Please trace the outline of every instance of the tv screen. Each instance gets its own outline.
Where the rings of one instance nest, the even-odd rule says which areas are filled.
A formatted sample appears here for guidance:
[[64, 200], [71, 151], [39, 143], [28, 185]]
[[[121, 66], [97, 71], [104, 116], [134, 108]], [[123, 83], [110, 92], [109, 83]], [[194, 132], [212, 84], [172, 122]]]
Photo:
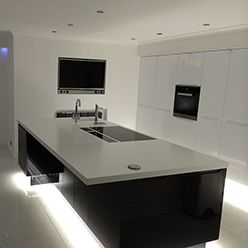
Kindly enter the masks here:
[[61, 94], [105, 94], [105, 78], [106, 64], [106, 60], [90, 59], [71, 58], [67, 58], [59, 57], [58, 60], [58, 93]]

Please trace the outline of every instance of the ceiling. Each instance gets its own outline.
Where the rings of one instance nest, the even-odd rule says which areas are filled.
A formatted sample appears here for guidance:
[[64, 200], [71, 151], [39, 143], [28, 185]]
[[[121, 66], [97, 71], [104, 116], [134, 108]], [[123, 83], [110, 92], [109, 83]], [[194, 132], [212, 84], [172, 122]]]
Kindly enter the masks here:
[[0, 31], [5, 31], [34, 33], [62, 37], [77, 37], [83, 39], [112, 41], [117, 42], [129, 42], [140, 43], [154, 40], [194, 34], [232, 29], [248, 26], [248, 0], [0, 0]]

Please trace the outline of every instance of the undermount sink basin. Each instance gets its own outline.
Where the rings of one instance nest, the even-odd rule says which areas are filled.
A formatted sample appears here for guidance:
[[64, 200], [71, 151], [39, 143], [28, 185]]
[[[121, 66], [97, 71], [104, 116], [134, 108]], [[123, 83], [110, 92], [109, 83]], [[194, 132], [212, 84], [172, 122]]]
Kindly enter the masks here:
[[104, 122], [96, 122], [98, 123], [94, 123], [94, 125], [106, 125], [106, 123]]
[[93, 121], [94, 123], [94, 117], [82, 117], [78, 120], [85, 121]]

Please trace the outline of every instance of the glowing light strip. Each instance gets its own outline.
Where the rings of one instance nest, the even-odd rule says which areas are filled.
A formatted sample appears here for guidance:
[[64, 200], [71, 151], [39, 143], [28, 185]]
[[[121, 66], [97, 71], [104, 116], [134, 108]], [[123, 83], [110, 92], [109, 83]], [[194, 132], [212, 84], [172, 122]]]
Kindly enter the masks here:
[[91, 248], [104, 248], [104, 247], [87, 226], [83, 221], [77, 214], [71, 206], [53, 184], [46, 184], [42, 185], [30, 186], [30, 178], [28, 178], [22, 173], [14, 175], [13, 179], [16, 185], [29, 197], [39, 197], [39, 199], [46, 210], [52, 218], [61, 229], [63, 229], [63, 234], [67, 235], [66, 240], [69, 240], [71, 247], [71, 245], [76, 248], [80, 248], [84, 247]]
[[247, 213], [248, 213], [248, 187], [245, 186], [231, 180], [227, 179], [226, 180], [225, 186], [224, 201], [243, 211]]

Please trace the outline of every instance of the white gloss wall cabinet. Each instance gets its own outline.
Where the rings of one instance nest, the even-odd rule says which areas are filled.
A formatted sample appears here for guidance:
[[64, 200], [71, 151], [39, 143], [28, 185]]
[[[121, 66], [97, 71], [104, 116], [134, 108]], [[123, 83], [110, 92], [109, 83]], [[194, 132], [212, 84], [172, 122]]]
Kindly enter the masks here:
[[218, 51], [216, 52], [206, 52], [204, 58], [204, 63], [202, 76], [201, 91], [199, 108], [199, 112], [197, 124], [197, 128], [195, 145], [195, 149], [213, 156], [217, 156], [219, 147], [221, 131], [222, 120], [225, 97], [226, 85], [229, 65], [230, 51]]
[[146, 133], [150, 135], [152, 132], [153, 112], [155, 93], [156, 86], [157, 68], [157, 57], [145, 57], [140, 59], [140, 73], [139, 86], [138, 105], [137, 109], [136, 128], [140, 131]]
[[201, 85], [202, 70], [204, 53], [189, 53], [185, 54], [180, 54], [179, 56], [178, 67], [177, 80], [177, 84], [188, 85]]
[[[248, 48], [237, 49], [176, 54], [162, 55], [150, 57], [142, 57], [140, 77], [140, 85], [139, 98], [136, 128], [140, 131], [207, 154], [228, 160], [230, 164], [228, 171], [228, 177], [238, 182], [248, 185], [248, 68]], [[201, 91], [199, 105], [198, 117], [197, 121], [191, 121], [173, 117], [174, 92], [176, 84], [189, 85], [197, 85], [201, 86]], [[144, 61], [153, 65], [148, 68], [143, 65]], [[149, 85], [145, 87], [145, 79], [153, 80], [153, 82], [149, 81]], [[149, 71], [152, 67], [152, 74], [148, 76]], [[143, 90], [149, 88], [149, 94]], [[155, 69], [156, 60], [157, 64]]]
[[155, 89], [156, 85], [157, 69], [157, 57], [148, 57], [144, 58], [141, 58], [140, 65], [140, 78], [139, 91], [138, 104], [140, 105], [149, 106], [153, 107], [154, 103]]
[[235, 50], [231, 51], [230, 65], [227, 84], [225, 106], [224, 108], [223, 125], [220, 146], [220, 155], [226, 157], [230, 157], [234, 159], [242, 162], [246, 164], [248, 157], [248, 71], [247, 67], [248, 63], [248, 49], [243, 49], [239, 50]]
[[152, 134], [153, 124], [153, 107], [150, 106], [138, 105], [137, 110], [136, 127], [136, 129], [143, 133], [150, 135]]
[[171, 139], [172, 142], [176, 144], [181, 145], [188, 148], [193, 149], [194, 149], [195, 142], [196, 128], [196, 121], [189, 120], [180, 118], [175, 118], [174, 116], [173, 121]]
[[157, 138], [166, 139], [164, 140], [170, 141], [171, 139], [171, 134], [173, 118], [172, 115], [171, 110], [169, 111], [162, 109], [155, 108], [153, 112], [154, 112], [153, 116], [152, 129], [151, 135], [152, 135]]
[[156, 89], [155, 100], [155, 107], [159, 109], [162, 109], [166, 111], [171, 111], [173, 106], [174, 96], [174, 91], [177, 78], [178, 56], [179, 55], [172, 55], [168, 56], [158, 56], [157, 77]]
[[[202, 71], [203, 65], [204, 53], [188, 53], [186, 54], [182, 54], [178, 55], [177, 72], [175, 76], [176, 78], [172, 95], [172, 99], [170, 107], [173, 112], [175, 84], [186, 85], [196, 85], [201, 86]], [[170, 141], [177, 144], [182, 145], [188, 148], [193, 149], [195, 144], [196, 126], [196, 122], [179, 118], [172, 118], [171, 138]]]
[[178, 59], [178, 55], [172, 55], [168, 56], [159, 56], [158, 59], [156, 86], [155, 99], [155, 104], [153, 120], [153, 124], [152, 133], [155, 137], [159, 137], [163, 139], [170, 140], [171, 136], [172, 121], [173, 121], [172, 113], [174, 98], [174, 91], [177, 78]]

